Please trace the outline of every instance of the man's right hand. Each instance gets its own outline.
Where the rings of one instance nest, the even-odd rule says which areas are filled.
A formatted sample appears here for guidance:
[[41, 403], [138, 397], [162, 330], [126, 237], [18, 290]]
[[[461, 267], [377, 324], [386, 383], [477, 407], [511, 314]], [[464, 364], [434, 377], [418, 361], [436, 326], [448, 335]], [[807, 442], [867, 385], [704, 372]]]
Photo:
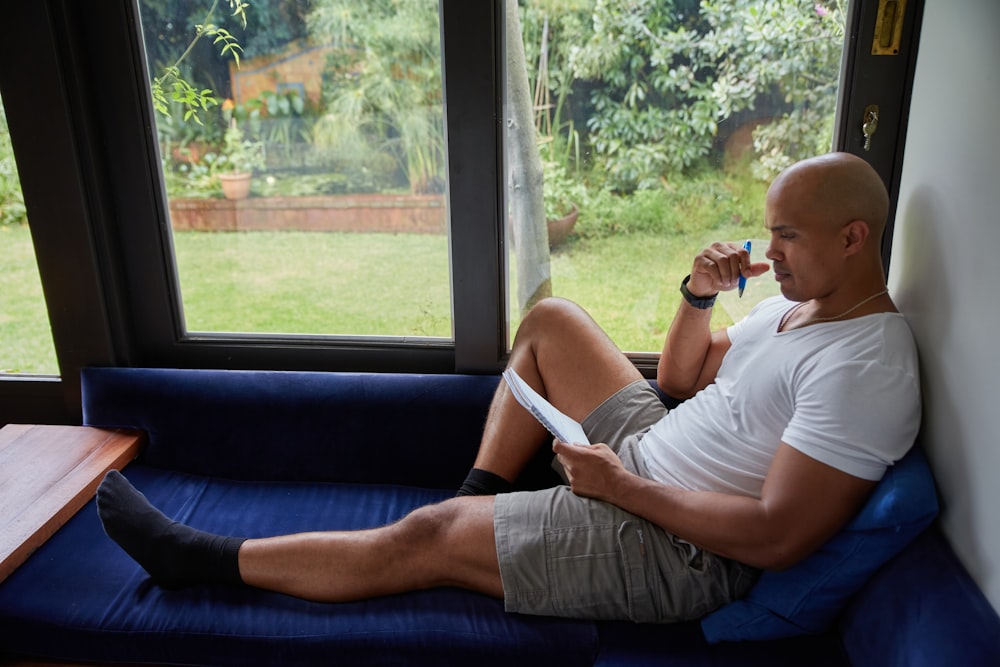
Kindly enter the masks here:
[[698, 297], [707, 297], [722, 291], [726, 291], [736, 288], [741, 274], [746, 278], [757, 277], [767, 272], [771, 268], [768, 262], [751, 262], [749, 251], [745, 250], [741, 244], [729, 242], [715, 242], [696, 256], [693, 262], [690, 280], [687, 285], [688, 292]]
[[[725, 329], [710, 332], [711, 310], [686, 306], [682, 301], [668, 332], [658, 365], [657, 378], [660, 389], [674, 398], [683, 399], [692, 396], [713, 381], [730, 343]], [[748, 252], [741, 244], [717, 242], [697, 255], [692, 266], [691, 277], [686, 286], [687, 291], [695, 297], [710, 297], [719, 292], [736, 288], [741, 274], [748, 278], [756, 277], [768, 271], [770, 267], [767, 262], [752, 263]]]

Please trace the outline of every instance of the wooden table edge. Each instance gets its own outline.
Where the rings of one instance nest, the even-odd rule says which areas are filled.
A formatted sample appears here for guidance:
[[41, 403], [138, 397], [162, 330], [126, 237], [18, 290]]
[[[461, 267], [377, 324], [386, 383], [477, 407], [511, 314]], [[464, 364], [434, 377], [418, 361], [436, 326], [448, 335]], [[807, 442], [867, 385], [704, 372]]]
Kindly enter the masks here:
[[[66, 499], [61, 502], [55, 500], [51, 507], [32, 507], [33, 515], [29, 514], [26, 519], [30, 533], [25, 539], [0, 536], [0, 584], [22, 564], [92, 498], [105, 474], [112, 469], [121, 469], [137, 456], [145, 437], [144, 432], [127, 429], [109, 429], [81, 426], [10, 425], [0, 429], [0, 433], [12, 434], [16, 438], [31, 433], [38, 436], [38, 429], [50, 437], [92, 437], [104, 434], [104, 440], [81, 458], [70, 474], [52, 483], [43, 479], [39, 484], [50, 484], [40, 492], [49, 492], [54, 499], [57, 493]], [[17, 541], [8, 545], [8, 539]]]

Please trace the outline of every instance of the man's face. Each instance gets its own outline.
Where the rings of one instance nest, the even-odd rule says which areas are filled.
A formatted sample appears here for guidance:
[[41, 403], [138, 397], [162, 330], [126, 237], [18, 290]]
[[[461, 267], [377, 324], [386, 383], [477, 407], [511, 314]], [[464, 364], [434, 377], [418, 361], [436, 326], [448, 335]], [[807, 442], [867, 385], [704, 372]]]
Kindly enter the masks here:
[[811, 210], [805, 197], [799, 194], [804, 189], [795, 187], [794, 183], [773, 186], [768, 193], [765, 214], [765, 225], [769, 231], [771, 239], [765, 254], [772, 263], [775, 279], [779, 284], [782, 294], [790, 300], [803, 301], [826, 296], [836, 288], [836, 278], [840, 255], [837, 251], [839, 247], [840, 228]]

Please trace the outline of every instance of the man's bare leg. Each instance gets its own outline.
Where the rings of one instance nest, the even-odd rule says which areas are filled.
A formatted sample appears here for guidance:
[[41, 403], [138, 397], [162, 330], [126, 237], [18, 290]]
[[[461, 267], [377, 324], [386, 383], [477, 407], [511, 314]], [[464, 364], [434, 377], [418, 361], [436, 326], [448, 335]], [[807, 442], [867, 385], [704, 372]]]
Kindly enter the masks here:
[[438, 586], [458, 586], [498, 597], [503, 595], [493, 529], [493, 498], [460, 498], [418, 509], [394, 524], [370, 530], [306, 533], [271, 538], [245, 540], [209, 534], [175, 522], [161, 513], [119, 473], [112, 471], [98, 489], [98, 511], [107, 533], [162, 585], [172, 588], [203, 584], [244, 584], [317, 601], [346, 601]]
[[455, 586], [502, 598], [503, 594], [493, 530], [493, 497], [471, 497], [455, 499], [418, 509], [395, 524], [365, 531], [308, 533], [244, 542], [239, 553], [239, 569], [244, 582], [250, 585], [316, 601], [329, 602], [350, 601], [395, 593], [441, 586]]
[[[579, 306], [563, 299], [554, 298], [542, 301], [531, 310], [521, 324], [512, 349], [509, 365], [532, 387], [567, 415], [580, 421], [615, 392], [642, 377], [635, 367], [591, 317]], [[551, 436], [514, 398], [505, 382], [501, 382], [491, 405], [474, 468], [491, 472], [512, 483], [538, 450], [551, 442]]]

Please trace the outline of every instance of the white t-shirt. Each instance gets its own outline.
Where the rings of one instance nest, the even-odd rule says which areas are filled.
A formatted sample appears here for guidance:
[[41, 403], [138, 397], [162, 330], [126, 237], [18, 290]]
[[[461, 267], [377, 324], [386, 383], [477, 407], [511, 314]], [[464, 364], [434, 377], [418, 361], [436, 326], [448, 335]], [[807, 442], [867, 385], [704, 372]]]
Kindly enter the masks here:
[[732, 344], [723, 361], [715, 382], [670, 412], [650, 429], [638, 445], [654, 480], [688, 489], [718, 491], [757, 497], [780, 441], [811, 457], [846, 473], [869, 480], [879, 480], [888, 466], [905, 454], [915, 439], [921, 415], [917, 352], [909, 327], [899, 313], [880, 313], [840, 322], [821, 323], [778, 333], [779, 320], [795, 303], [776, 296], [757, 305], [745, 319], [727, 330]]

